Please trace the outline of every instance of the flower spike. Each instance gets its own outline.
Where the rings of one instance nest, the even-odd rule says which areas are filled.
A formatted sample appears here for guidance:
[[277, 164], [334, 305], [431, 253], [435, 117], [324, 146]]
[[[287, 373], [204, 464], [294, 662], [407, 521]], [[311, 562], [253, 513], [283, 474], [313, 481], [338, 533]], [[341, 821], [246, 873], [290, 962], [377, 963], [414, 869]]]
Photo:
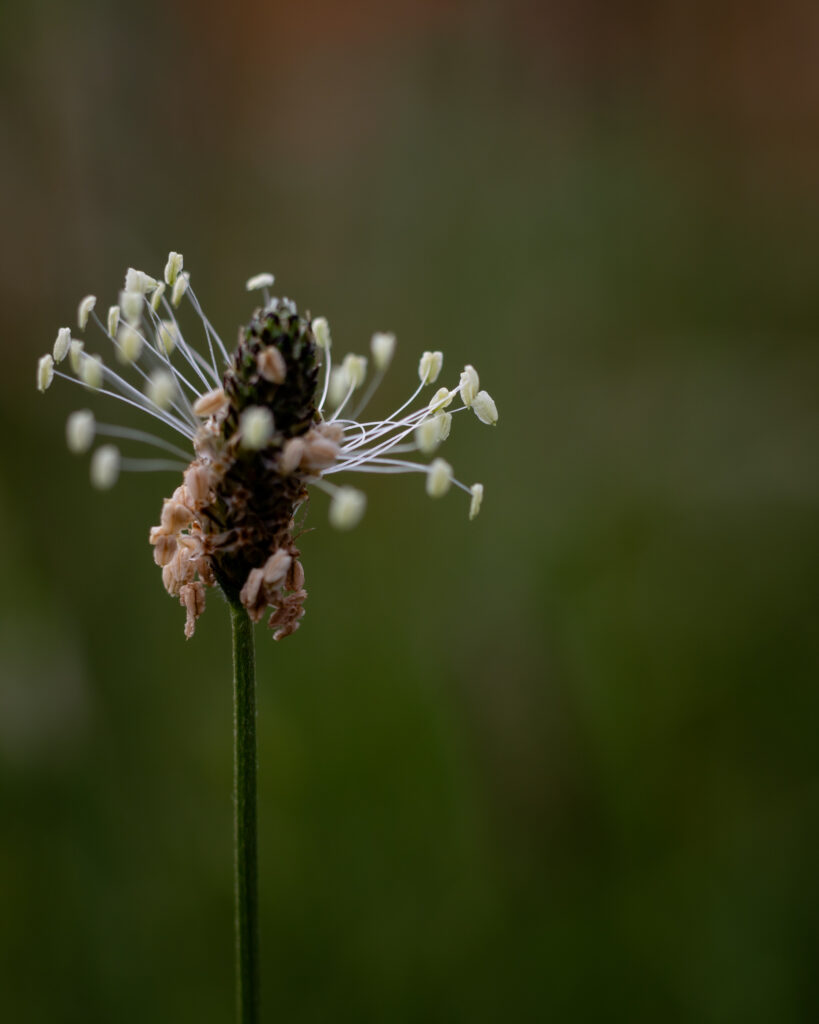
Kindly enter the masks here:
[[[65, 426], [68, 449], [79, 456], [90, 451], [97, 436], [157, 449], [162, 457], [133, 457], [112, 444], [102, 444], [90, 458], [91, 483], [99, 489], [112, 488], [123, 471], [175, 471], [180, 481], [162, 507], [159, 521], [148, 537], [166, 589], [186, 608], [185, 634], [190, 637], [204, 608], [207, 590], [217, 584], [257, 622], [266, 612], [275, 640], [299, 629], [307, 596], [299, 550], [300, 520], [313, 488], [329, 494], [328, 522], [341, 531], [359, 525], [368, 502], [362, 490], [333, 482], [336, 473], [423, 473], [427, 494], [438, 499], [455, 487], [469, 496], [469, 519], [477, 516], [485, 492], [481, 483], [468, 486], [455, 478], [451, 463], [436, 457], [428, 464], [412, 457], [432, 455], [448, 438], [454, 414], [471, 408], [481, 423], [496, 424], [498, 409], [469, 364], [457, 379], [425, 401], [419, 395], [442, 376], [443, 353], [426, 350], [418, 362], [418, 385], [406, 401], [382, 420], [361, 416], [396, 354], [396, 335], [378, 331], [370, 338], [370, 357], [350, 354], [334, 367], [328, 320], [300, 316], [293, 300], [268, 296], [274, 275], [262, 273], [246, 281], [247, 290], [263, 290], [264, 302], [241, 331], [237, 348], [230, 354], [193, 293], [181, 254], [170, 252], [160, 279], [130, 267], [117, 305], [111, 306], [104, 324], [94, 313], [93, 321], [118, 359], [105, 363], [62, 327], [50, 353], [37, 362], [37, 388], [45, 392], [56, 376], [138, 409], [162, 427], [154, 433], [124, 425], [99, 423], [89, 408], [72, 413]], [[194, 345], [174, 313], [185, 302], [198, 322], [205, 344]], [[77, 309], [80, 328], [88, 327], [97, 299], [88, 295]], [[185, 440], [174, 444], [162, 434], [170, 429]]]

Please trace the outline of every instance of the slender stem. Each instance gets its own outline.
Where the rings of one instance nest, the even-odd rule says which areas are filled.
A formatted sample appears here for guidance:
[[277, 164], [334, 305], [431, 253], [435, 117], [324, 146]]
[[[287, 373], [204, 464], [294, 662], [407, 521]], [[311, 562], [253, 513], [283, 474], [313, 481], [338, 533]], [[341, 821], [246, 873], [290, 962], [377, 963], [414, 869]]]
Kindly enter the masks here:
[[257, 775], [255, 665], [253, 625], [241, 603], [231, 603], [234, 681], [234, 775], [235, 911], [237, 983], [237, 1024], [259, 1024], [259, 941], [258, 918], [257, 827]]

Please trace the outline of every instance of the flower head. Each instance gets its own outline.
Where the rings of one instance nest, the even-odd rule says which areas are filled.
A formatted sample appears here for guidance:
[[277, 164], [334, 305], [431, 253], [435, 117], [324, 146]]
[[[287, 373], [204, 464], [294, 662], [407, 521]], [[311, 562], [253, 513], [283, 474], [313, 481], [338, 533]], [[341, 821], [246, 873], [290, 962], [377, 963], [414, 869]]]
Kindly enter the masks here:
[[[264, 301], [241, 331], [236, 349], [230, 354], [198, 303], [180, 253], [170, 252], [161, 280], [129, 267], [118, 304], [110, 308], [104, 325], [95, 312], [96, 299], [89, 295], [79, 305], [78, 325], [84, 331], [91, 320], [113, 349], [121, 371], [85, 349], [85, 343], [61, 327], [52, 353], [38, 360], [37, 387], [44, 392], [56, 376], [138, 408], [184, 439], [180, 445], [149, 432], [98, 422], [90, 409], [69, 416], [66, 433], [69, 450], [79, 454], [89, 451], [98, 437], [153, 447], [169, 458], [126, 458], [110, 440], [91, 455], [91, 481], [97, 488], [112, 488], [122, 471], [151, 470], [181, 472], [181, 482], [164, 502], [159, 521], [148, 537], [165, 587], [187, 610], [186, 635], [190, 636], [205, 605], [206, 589], [218, 584], [232, 601], [242, 603], [255, 622], [265, 614], [277, 640], [298, 629], [306, 595], [296, 519], [313, 486], [330, 494], [329, 520], [338, 530], [355, 528], [365, 512], [366, 497], [354, 487], [336, 485], [332, 478], [339, 473], [421, 473], [429, 496], [441, 497], [454, 485], [470, 497], [469, 518], [476, 516], [483, 497], [482, 484], [465, 485], [454, 477], [451, 465], [440, 457], [428, 464], [407, 458], [410, 453], [432, 454], [449, 435], [453, 414], [471, 409], [482, 423], [497, 423], [497, 409], [472, 366], [466, 366], [452, 388], [440, 387], [430, 399], [420, 396], [443, 372], [443, 354], [424, 351], [418, 366], [419, 384], [408, 399], [383, 420], [361, 418], [393, 358], [395, 335], [378, 331], [371, 340], [372, 374], [365, 356], [350, 354], [334, 367], [328, 320], [300, 315], [292, 299], [270, 297], [273, 275], [260, 274], [247, 280], [248, 291], [261, 290]], [[184, 335], [174, 310], [188, 300], [204, 344], [197, 348]]]

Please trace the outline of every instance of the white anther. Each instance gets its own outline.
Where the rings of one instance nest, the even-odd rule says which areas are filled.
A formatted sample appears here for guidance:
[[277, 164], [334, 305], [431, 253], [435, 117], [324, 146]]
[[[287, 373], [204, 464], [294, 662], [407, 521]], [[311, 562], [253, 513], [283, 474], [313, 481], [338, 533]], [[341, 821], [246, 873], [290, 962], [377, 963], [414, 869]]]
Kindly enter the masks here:
[[157, 312], [166, 289], [165, 282], [160, 282], [151, 297], [150, 302], [151, 307], [154, 312]]
[[52, 382], [54, 374], [54, 361], [51, 354], [45, 354], [39, 360], [37, 366], [37, 387], [40, 392], [44, 393], [48, 388]]
[[120, 319], [120, 307], [116, 305], [109, 307], [107, 318], [107, 327], [109, 335], [113, 338], [116, 334]]
[[437, 458], [430, 464], [426, 481], [426, 489], [427, 493], [430, 497], [437, 498], [442, 496], [449, 490], [452, 480], [452, 469], [451, 465], [441, 458]]
[[65, 358], [69, 352], [71, 341], [70, 328], [64, 327], [59, 329], [53, 348], [53, 359], [55, 363], [61, 363]]
[[332, 343], [330, 329], [327, 319], [323, 317], [318, 317], [312, 320], [311, 325], [316, 342], [319, 347], [325, 350], [330, 350]]
[[365, 379], [367, 370], [367, 361], [366, 357], [352, 354], [348, 354], [344, 359], [342, 365], [342, 370], [345, 372], [347, 380], [347, 388], [356, 389], [362, 385]]
[[271, 383], [280, 384], [285, 380], [287, 371], [286, 362], [281, 352], [273, 346], [268, 346], [257, 355], [257, 368], [260, 376]]
[[429, 412], [437, 412], [444, 409], [452, 403], [454, 396], [456, 392], [442, 386], [435, 394], [429, 403]]
[[127, 323], [121, 326], [118, 333], [117, 340], [118, 344], [117, 355], [120, 361], [126, 365], [135, 362], [139, 357], [141, 353], [143, 345], [143, 340], [141, 334]]
[[469, 513], [469, 519], [473, 520], [479, 513], [484, 494], [484, 487], [481, 483], [476, 483], [471, 486], [470, 491], [471, 497]]
[[249, 291], [272, 287], [275, 279], [273, 274], [267, 273], [261, 273], [249, 278], [246, 282], [246, 290]]
[[426, 454], [430, 454], [436, 450], [440, 443], [440, 438], [439, 425], [436, 421], [438, 417], [433, 417], [424, 420], [416, 429], [415, 434], [417, 444], [420, 451]]
[[84, 343], [76, 339], [72, 339], [69, 348], [69, 362], [72, 370], [75, 374], [79, 374], [82, 357], [84, 353]]
[[179, 274], [182, 269], [183, 263], [183, 256], [179, 253], [171, 251], [168, 256], [164, 271], [164, 275], [165, 281], [169, 286], [173, 287]]
[[341, 487], [334, 494], [331, 500], [328, 516], [331, 525], [340, 530], [348, 530], [354, 528], [362, 519], [366, 505], [366, 494], [352, 487]]
[[103, 362], [100, 356], [94, 356], [83, 354], [80, 364], [80, 369], [79, 374], [81, 379], [88, 387], [96, 390], [102, 386], [103, 378]]
[[424, 420], [416, 430], [415, 436], [419, 449], [426, 454], [430, 454], [435, 451], [440, 444], [448, 438], [450, 431], [452, 415], [446, 412], [441, 412]]
[[391, 333], [378, 332], [372, 335], [371, 344], [371, 350], [375, 367], [379, 370], [385, 370], [389, 365], [392, 359], [396, 345], [396, 335]]
[[146, 392], [150, 401], [163, 410], [167, 410], [172, 404], [177, 393], [177, 387], [175, 379], [172, 373], [163, 369], [158, 369], [151, 374], [146, 386]]
[[132, 268], [128, 268], [125, 280], [125, 291], [130, 292], [137, 292], [145, 294], [157, 287], [158, 281], [142, 271]]
[[437, 379], [441, 371], [443, 364], [443, 354], [439, 351], [425, 351], [422, 356], [419, 362], [419, 378], [422, 383], [434, 383]]
[[329, 401], [332, 406], [337, 407], [344, 399], [350, 387], [348, 376], [346, 370], [343, 366], [338, 366], [331, 369], [328, 393]]
[[92, 485], [97, 488], [103, 490], [112, 488], [118, 479], [120, 468], [120, 453], [116, 446], [108, 444], [100, 447], [93, 454], [90, 467], [90, 473]]
[[143, 292], [135, 290], [125, 290], [120, 292], [119, 297], [120, 308], [125, 319], [131, 322], [139, 321], [142, 315], [144, 296]]
[[483, 424], [494, 425], [498, 422], [498, 412], [496, 404], [489, 394], [485, 390], [481, 390], [476, 396], [472, 404], [472, 408], [478, 418]]
[[78, 307], [78, 325], [80, 329], [85, 329], [91, 312], [94, 308], [96, 301], [96, 297], [92, 295], [88, 295], [81, 300]]
[[182, 272], [177, 277], [173, 286], [171, 299], [174, 309], [178, 307], [187, 289], [190, 276], [188, 272]]
[[266, 446], [273, 434], [274, 424], [272, 413], [268, 408], [261, 406], [250, 406], [243, 411], [240, 418], [240, 428], [241, 442], [244, 447], [251, 450], [260, 450]]
[[95, 419], [93, 413], [89, 410], [78, 410], [69, 415], [66, 424], [66, 439], [69, 450], [77, 455], [89, 451], [95, 436]]
[[156, 331], [156, 342], [159, 352], [169, 356], [173, 351], [177, 344], [179, 333], [178, 327], [175, 322], [166, 320], [161, 320]]
[[463, 401], [466, 406], [470, 408], [478, 393], [480, 385], [478, 373], [473, 366], [467, 364], [461, 374], [459, 386], [460, 394]]
[[203, 395], [193, 404], [193, 411], [195, 415], [202, 418], [206, 418], [216, 414], [225, 408], [227, 404], [227, 398], [222, 388], [217, 388]]

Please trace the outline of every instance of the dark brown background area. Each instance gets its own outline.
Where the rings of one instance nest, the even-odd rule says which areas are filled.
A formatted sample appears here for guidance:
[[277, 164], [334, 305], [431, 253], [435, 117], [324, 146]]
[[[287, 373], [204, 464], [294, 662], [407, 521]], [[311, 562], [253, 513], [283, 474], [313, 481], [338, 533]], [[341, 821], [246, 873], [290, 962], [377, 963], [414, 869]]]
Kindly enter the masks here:
[[473, 524], [456, 494], [432, 504], [414, 476], [368, 481], [368, 514], [355, 534], [334, 534], [317, 495], [303, 547], [310, 599], [301, 632], [277, 646], [259, 631], [262, 923], [266, 1019], [288, 1021], [581, 1021], [804, 1022], [817, 1017], [817, 575], [819, 303], [819, 9], [811, 2], [354, 3], [201, 5], [178, 4], [6, 3], [0, 10], [0, 310], [4, 366], [0, 384], [0, 1017], [23, 1022], [227, 1021], [232, 1017], [231, 716], [227, 610], [213, 599], [192, 642], [182, 639], [183, 611], [165, 595], [146, 540], [170, 478], [133, 474], [107, 494], [91, 492], [85, 462], [64, 451], [64, 417], [87, 399], [58, 381], [44, 398], [34, 390], [34, 363], [89, 291], [108, 306], [129, 264], [157, 274], [169, 249], [181, 250], [209, 315], [228, 342], [249, 313], [244, 279], [268, 268], [300, 306], [329, 317], [337, 349], [362, 351], [373, 330], [395, 330], [400, 349], [374, 410], [387, 411], [410, 391], [420, 350], [443, 348], [450, 373], [472, 361], [501, 409], [497, 430], [458, 421], [445, 453], [466, 480], [486, 483], [485, 510]]

